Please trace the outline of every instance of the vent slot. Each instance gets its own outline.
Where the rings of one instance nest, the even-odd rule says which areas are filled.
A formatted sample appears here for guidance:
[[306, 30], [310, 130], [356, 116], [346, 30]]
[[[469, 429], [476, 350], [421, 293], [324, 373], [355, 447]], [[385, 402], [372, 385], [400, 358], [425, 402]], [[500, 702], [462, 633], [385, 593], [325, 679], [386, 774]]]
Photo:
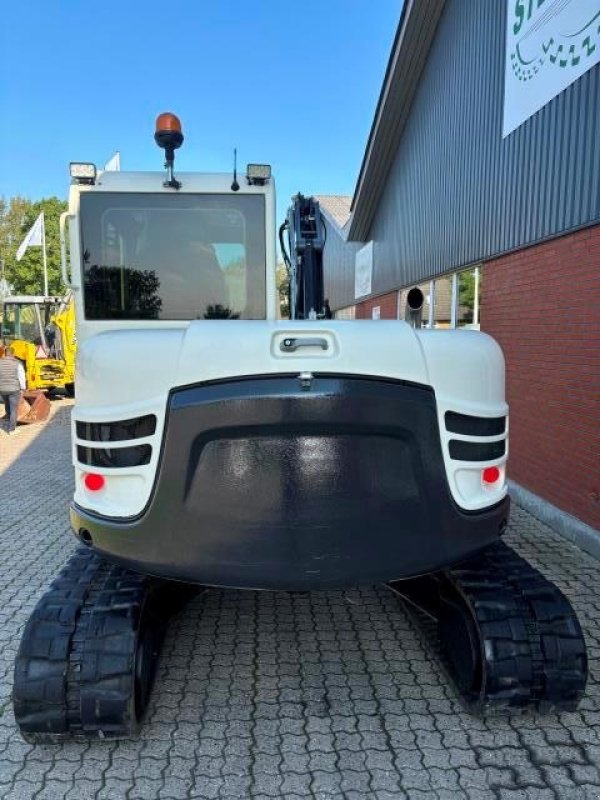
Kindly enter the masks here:
[[77, 457], [79, 462], [87, 466], [93, 467], [110, 468], [119, 468], [140, 466], [148, 464], [151, 457], [152, 449], [150, 445], [141, 445], [130, 447], [109, 449], [97, 448], [89, 448], [78, 445], [77, 450]]
[[451, 440], [449, 443], [449, 450], [451, 459], [465, 461], [492, 461], [502, 457], [506, 451], [506, 441], [504, 440], [493, 442], [472, 442], [457, 440]]
[[77, 437], [87, 441], [97, 441], [102, 442], [132, 440], [149, 436], [155, 434], [157, 419], [155, 415], [147, 415], [142, 417], [126, 420], [103, 423], [76, 421], [76, 428]]
[[445, 422], [447, 431], [464, 435], [477, 436], [489, 436], [500, 435], [506, 432], [506, 417], [485, 418], [461, 414], [453, 412], [445, 412]]

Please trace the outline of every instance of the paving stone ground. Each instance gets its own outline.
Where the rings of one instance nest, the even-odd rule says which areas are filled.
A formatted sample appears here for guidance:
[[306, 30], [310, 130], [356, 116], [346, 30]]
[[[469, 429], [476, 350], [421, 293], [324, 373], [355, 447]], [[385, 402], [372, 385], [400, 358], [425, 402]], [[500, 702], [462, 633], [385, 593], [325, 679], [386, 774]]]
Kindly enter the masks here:
[[565, 591], [575, 605], [586, 632], [592, 672], [586, 695], [577, 713], [479, 720], [463, 711], [452, 688], [401, 604], [387, 589], [366, 587], [350, 591], [302, 594], [213, 591], [194, 601], [174, 622], [165, 645], [146, 724], [136, 740], [34, 747], [22, 741], [15, 726], [10, 698], [14, 657], [22, 629], [35, 603], [77, 545], [68, 530], [67, 506], [72, 490], [69, 435], [70, 401], [55, 401], [52, 418], [45, 427], [24, 429], [15, 437], [0, 436], [0, 797], [12, 800], [154, 800], [158, 798], [266, 798], [341, 800], [408, 798], [414, 800], [581, 800], [600, 797], [600, 734], [599, 671], [600, 565], [520, 509], [513, 509], [508, 540]]

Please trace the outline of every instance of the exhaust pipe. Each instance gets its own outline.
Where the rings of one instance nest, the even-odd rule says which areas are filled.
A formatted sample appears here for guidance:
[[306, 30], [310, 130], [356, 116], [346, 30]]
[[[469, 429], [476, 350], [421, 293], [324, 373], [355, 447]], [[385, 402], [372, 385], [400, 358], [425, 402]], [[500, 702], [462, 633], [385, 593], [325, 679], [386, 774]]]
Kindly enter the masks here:
[[422, 324], [422, 312], [424, 300], [423, 292], [417, 287], [414, 287], [409, 290], [406, 298], [405, 313], [404, 319], [414, 328], [421, 328]]

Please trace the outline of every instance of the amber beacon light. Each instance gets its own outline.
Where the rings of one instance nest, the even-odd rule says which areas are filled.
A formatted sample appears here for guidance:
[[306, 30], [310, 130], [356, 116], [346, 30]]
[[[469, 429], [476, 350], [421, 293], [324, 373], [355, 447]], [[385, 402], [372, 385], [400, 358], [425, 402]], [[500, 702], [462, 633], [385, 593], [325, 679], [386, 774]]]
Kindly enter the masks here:
[[180, 120], [176, 115], [170, 112], [165, 112], [158, 115], [155, 128], [155, 141], [161, 148], [165, 150], [165, 166], [167, 170], [167, 181], [163, 184], [168, 187], [179, 189], [181, 185], [173, 176], [174, 156], [174, 151], [180, 147], [184, 140]]

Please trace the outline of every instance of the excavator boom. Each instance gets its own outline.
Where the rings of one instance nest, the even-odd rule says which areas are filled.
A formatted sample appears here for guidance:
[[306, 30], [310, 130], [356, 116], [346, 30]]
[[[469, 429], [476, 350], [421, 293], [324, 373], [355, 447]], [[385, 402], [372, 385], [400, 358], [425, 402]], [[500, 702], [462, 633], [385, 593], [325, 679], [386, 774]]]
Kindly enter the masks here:
[[[323, 251], [326, 239], [326, 235], [318, 201], [311, 197], [307, 198], [298, 193], [293, 199], [293, 205], [289, 208], [287, 219], [280, 229], [280, 242], [284, 259], [290, 273], [290, 312], [292, 319], [322, 319], [331, 317], [324, 295], [323, 264]], [[287, 230], [289, 249], [287, 252], [282, 237], [283, 230]]]

